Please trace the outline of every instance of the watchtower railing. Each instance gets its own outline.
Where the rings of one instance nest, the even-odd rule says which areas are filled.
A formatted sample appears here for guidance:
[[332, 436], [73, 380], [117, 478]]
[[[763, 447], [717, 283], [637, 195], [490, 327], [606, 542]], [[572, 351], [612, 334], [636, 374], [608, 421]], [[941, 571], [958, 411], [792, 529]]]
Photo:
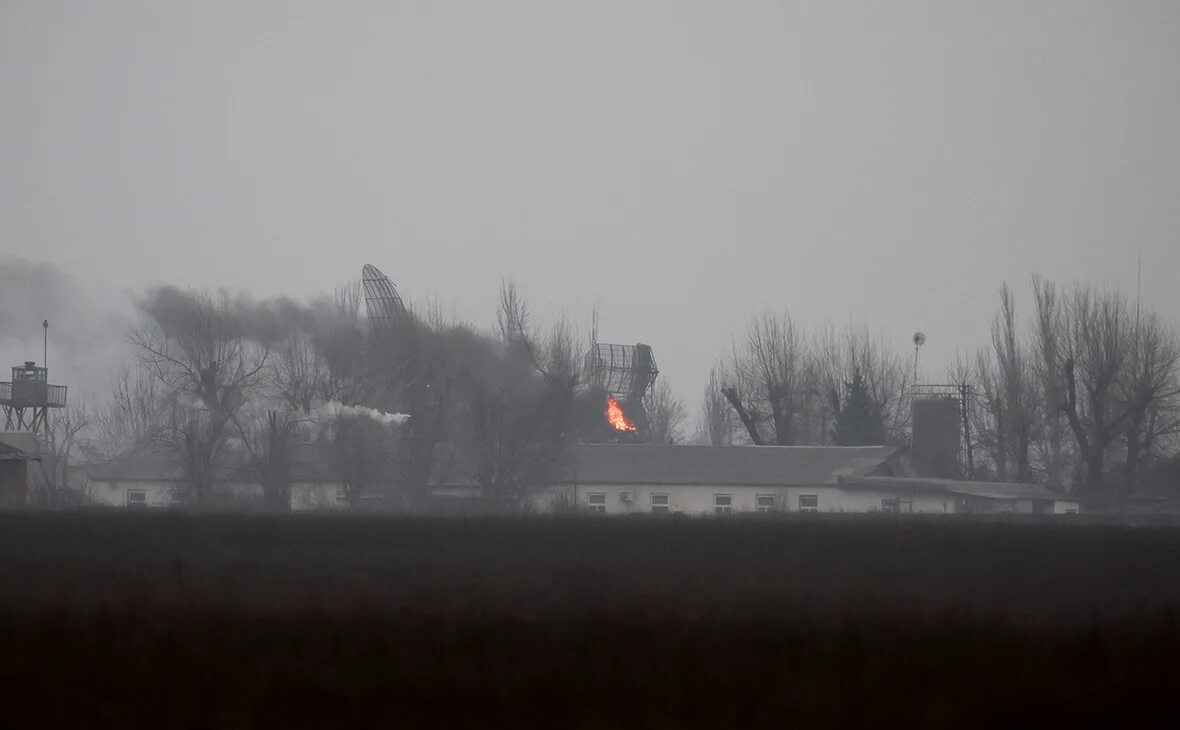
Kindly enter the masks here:
[[67, 386], [49, 384], [47, 390], [46, 406], [53, 408], [62, 408], [66, 406], [67, 396]]
[[22, 408], [27, 407], [39, 407], [62, 408], [66, 406], [67, 400], [67, 386], [47, 384], [42, 382], [30, 381], [21, 381], [14, 393], [14, 384], [10, 382], [0, 382], [0, 405]]

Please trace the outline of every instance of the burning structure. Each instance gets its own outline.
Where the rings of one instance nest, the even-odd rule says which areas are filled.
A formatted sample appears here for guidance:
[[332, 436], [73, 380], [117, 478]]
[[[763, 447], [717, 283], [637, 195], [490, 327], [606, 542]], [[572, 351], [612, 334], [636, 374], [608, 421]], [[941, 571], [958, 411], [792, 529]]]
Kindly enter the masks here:
[[581, 440], [590, 443], [619, 442], [648, 442], [649, 423], [645, 401], [659, 373], [650, 346], [640, 343], [629, 345], [596, 343], [585, 356], [584, 369], [586, 389], [579, 399], [577, 415]]

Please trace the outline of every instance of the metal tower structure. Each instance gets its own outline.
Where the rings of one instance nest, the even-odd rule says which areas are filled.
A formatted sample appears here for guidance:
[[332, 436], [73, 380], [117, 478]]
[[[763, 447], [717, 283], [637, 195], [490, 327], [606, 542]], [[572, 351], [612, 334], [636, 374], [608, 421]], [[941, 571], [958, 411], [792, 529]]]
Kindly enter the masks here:
[[366, 264], [362, 270], [362, 283], [365, 297], [367, 316], [371, 326], [376, 331], [389, 331], [406, 313], [405, 306], [389, 278], [374, 266]]
[[47, 367], [38, 367], [34, 361], [28, 361], [21, 365], [12, 367], [12, 381], [0, 383], [0, 403], [5, 419], [5, 430], [28, 431], [35, 434], [42, 433], [47, 439], [49, 427], [49, 409], [63, 408], [66, 404], [67, 386], [48, 384]]
[[[915, 461], [929, 461], [928, 467], [938, 470], [944, 469], [954, 462], [960, 477], [975, 479], [974, 449], [971, 432], [971, 404], [973, 393], [969, 383], [954, 384], [914, 384], [910, 390], [911, 401], [912, 441], [911, 448]], [[919, 476], [949, 477], [949, 474], [919, 474]]]

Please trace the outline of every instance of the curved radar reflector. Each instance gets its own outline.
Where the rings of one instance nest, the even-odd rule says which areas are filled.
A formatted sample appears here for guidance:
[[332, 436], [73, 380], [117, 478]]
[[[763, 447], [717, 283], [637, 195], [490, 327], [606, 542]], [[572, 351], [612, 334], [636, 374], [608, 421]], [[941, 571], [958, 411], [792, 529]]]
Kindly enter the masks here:
[[602, 388], [613, 397], [632, 400], [641, 400], [649, 394], [654, 384], [658, 371], [650, 346], [641, 343], [634, 345], [595, 343], [585, 357], [584, 369], [589, 382]]
[[366, 264], [362, 270], [362, 281], [365, 297], [367, 315], [370, 323], [375, 329], [384, 330], [391, 329], [397, 320], [406, 313], [406, 308], [389, 278], [374, 266]]

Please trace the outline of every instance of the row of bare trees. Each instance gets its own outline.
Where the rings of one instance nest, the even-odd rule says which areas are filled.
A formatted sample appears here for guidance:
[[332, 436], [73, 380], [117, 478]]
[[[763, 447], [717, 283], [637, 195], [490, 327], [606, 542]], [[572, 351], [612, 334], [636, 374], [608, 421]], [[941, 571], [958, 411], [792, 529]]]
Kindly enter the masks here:
[[[1036, 276], [1031, 283], [1031, 316], [1022, 320], [1013, 288], [1002, 285], [988, 345], [958, 359], [948, 373], [951, 383], [970, 385], [971, 448], [978, 478], [1041, 483], [1094, 498], [1132, 493], [1153, 466], [1180, 453], [1180, 343], [1175, 329], [1154, 313], [1145, 311], [1121, 293], [1078, 284], [1065, 288]], [[903, 444], [909, 439], [909, 394], [913, 376], [904, 355], [860, 325], [806, 332], [789, 315], [764, 312], [751, 319], [741, 340], [735, 340], [728, 355], [715, 365], [705, 390], [697, 435], [698, 442], [716, 444]]]
[[496, 332], [485, 333], [446, 318], [438, 308], [428, 308], [424, 316], [411, 311], [390, 327], [372, 331], [362, 317], [359, 286], [343, 287], [330, 297], [305, 305], [283, 300], [259, 303], [227, 294], [158, 289], [141, 301], [141, 320], [128, 337], [136, 358], [114, 381], [108, 400], [71, 436], [91, 459], [111, 459], [145, 447], [169, 449], [190, 485], [192, 502], [207, 502], [220, 482], [232, 479], [262, 483], [265, 501], [276, 508], [288, 504], [294, 460], [305, 442], [317, 443], [353, 504], [376, 490], [392, 496], [410, 510], [425, 509], [431, 487], [445, 481], [477, 483], [487, 499], [514, 505], [532, 488], [552, 483], [565, 466], [573, 436], [573, 402], [580, 375], [582, 343], [595, 341], [596, 318], [585, 328], [563, 316], [547, 327], [537, 326], [514, 285], [503, 286]]
[[902, 356], [886, 347], [881, 338], [874, 338], [867, 327], [825, 328], [808, 334], [786, 313], [763, 312], [750, 320], [743, 339], [734, 342], [729, 355], [714, 366], [705, 393], [697, 440], [716, 445], [745, 442], [757, 445], [837, 444], [842, 445], [879, 444], [899, 440], [909, 424], [905, 397], [911, 375]]
[[[574, 434], [574, 406], [584, 351], [596, 340], [597, 318], [584, 327], [564, 316], [541, 328], [512, 284], [502, 288], [496, 330], [488, 334], [446, 318], [437, 307], [407, 315], [385, 331], [370, 331], [362, 315], [359, 286], [345, 287], [309, 305], [282, 300], [259, 303], [231, 295], [156, 289], [141, 302], [142, 320], [129, 336], [137, 358], [114, 382], [108, 402], [87, 412], [77, 409], [54, 423], [46, 481], [65, 483], [71, 453], [109, 459], [146, 444], [165, 445], [173, 451], [191, 483], [193, 501], [203, 501], [226, 474], [217, 472], [229, 449], [248, 465], [272, 505], [285, 504], [298, 444], [311, 440], [327, 444], [350, 502], [379, 486], [397, 492], [406, 508], [422, 509], [432, 485], [448, 480], [477, 482], [489, 498], [513, 502], [563, 469]], [[949, 374], [954, 383], [971, 385], [971, 445], [980, 478], [1043, 483], [1093, 496], [1132, 492], [1154, 465], [1176, 452], [1180, 429], [1180, 349], [1175, 330], [1154, 313], [1141, 311], [1122, 294], [1079, 285], [1063, 288], [1037, 277], [1032, 283], [1031, 314], [1022, 319], [1014, 290], [1003, 285], [988, 346], [960, 358]], [[908, 440], [912, 372], [907, 356], [862, 325], [805, 330], [786, 313], [756, 315], [709, 375], [696, 440], [714, 444], [902, 444]], [[684, 440], [685, 408], [662, 377], [647, 403], [652, 442], [678, 443]]]
[[1175, 330], [1153, 312], [1145, 312], [1122, 293], [1077, 284], [1064, 288], [1036, 276], [1032, 282], [1032, 317], [1027, 327], [1019, 322], [1015, 292], [1005, 284], [1000, 291], [1000, 307], [992, 326], [991, 344], [969, 358], [961, 358], [952, 370], [953, 378], [971, 384], [977, 396], [971, 413], [977, 440], [973, 445], [986, 475], [1002, 480], [1044, 483], [1097, 498], [1135, 492], [1148, 468], [1177, 453], [1180, 430], [1180, 341]]

